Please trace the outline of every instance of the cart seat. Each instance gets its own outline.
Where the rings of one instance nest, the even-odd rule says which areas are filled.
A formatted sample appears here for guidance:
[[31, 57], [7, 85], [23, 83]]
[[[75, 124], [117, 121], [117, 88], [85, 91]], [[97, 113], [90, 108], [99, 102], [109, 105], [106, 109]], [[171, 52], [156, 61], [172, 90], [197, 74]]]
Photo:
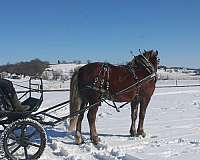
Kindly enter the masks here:
[[32, 111], [37, 111], [40, 106], [42, 103], [42, 99], [38, 99], [33, 97], [30, 97], [28, 98], [20, 104], [25, 105], [29, 105], [30, 107], [30, 109], [28, 111], [34, 112]]

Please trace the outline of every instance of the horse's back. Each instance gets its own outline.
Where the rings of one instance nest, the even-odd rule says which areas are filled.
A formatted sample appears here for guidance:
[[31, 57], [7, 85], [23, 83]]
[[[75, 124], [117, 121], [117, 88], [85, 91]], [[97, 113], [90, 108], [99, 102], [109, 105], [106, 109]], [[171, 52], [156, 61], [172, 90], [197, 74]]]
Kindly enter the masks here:
[[103, 63], [99, 62], [93, 62], [95, 63], [90, 63], [86, 65], [81, 67], [79, 70], [79, 74], [78, 76], [79, 82], [86, 83], [90, 82], [94, 80], [94, 77], [98, 76], [98, 74], [100, 70]]

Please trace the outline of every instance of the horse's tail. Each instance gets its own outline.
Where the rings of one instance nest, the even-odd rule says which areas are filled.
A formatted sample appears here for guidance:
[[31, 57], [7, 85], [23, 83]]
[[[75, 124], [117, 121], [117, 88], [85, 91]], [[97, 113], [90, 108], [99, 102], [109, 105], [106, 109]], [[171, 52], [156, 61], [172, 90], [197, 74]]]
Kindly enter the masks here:
[[[74, 113], [80, 110], [80, 109], [82, 102], [81, 98], [79, 93], [78, 82], [79, 69], [78, 69], [73, 73], [70, 83], [70, 114]], [[70, 123], [68, 129], [70, 131], [72, 131], [76, 129], [76, 125], [78, 117], [79, 116], [74, 116], [76, 117], [71, 117], [70, 119]]]

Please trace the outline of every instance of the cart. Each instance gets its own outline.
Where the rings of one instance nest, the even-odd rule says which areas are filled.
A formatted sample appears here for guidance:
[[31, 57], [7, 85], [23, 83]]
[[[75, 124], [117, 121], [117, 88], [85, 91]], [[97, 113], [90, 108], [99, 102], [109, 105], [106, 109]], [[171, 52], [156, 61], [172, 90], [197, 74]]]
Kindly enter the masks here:
[[[1, 148], [0, 151], [3, 151], [4, 158], [11, 160], [25, 160], [29, 159], [31, 160], [35, 159], [39, 159], [45, 149], [47, 141], [46, 133], [43, 127], [45, 125], [54, 126], [63, 121], [67, 119], [72, 117], [77, 116], [90, 108], [94, 107], [96, 104], [87, 107], [79, 111], [72, 114], [61, 117], [57, 117], [51, 114], [52, 111], [61, 109], [68, 105], [70, 101], [65, 101], [40, 111], [38, 111], [43, 101], [43, 82], [41, 78], [37, 79], [39, 83], [34, 82], [35, 78], [30, 78], [29, 83], [29, 88], [21, 85], [15, 84], [20, 87], [27, 89], [26, 91], [20, 91], [17, 93], [24, 93], [19, 99], [23, 105], [29, 105], [30, 107], [29, 111], [22, 112], [0, 111], [0, 126], [3, 126], [4, 129], [1, 134], [1, 139], [0, 143]], [[45, 121], [46, 117], [48, 117], [52, 120]], [[0, 101], [4, 101], [4, 97], [0, 97]], [[37, 97], [33, 96], [37, 93]], [[3, 104], [6, 105], [6, 103]]]
[[[29, 90], [24, 92], [24, 94], [18, 99], [23, 99], [24, 97], [28, 95], [28, 99], [27, 97], [22, 103], [24, 105], [29, 105], [30, 107], [29, 111], [23, 112], [14, 112], [3, 110], [0, 111], [0, 126], [3, 126], [4, 130], [1, 134], [1, 149], [4, 153], [5, 158], [13, 160], [22, 159], [38, 159], [42, 154], [45, 148], [46, 144], [46, 136], [45, 131], [41, 124], [35, 120], [31, 118], [31, 114], [32, 116], [33, 112], [37, 111], [41, 105], [43, 100], [43, 86], [42, 79], [39, 79], [38, 83], [33, 83], [34, 78], [30, 78], [29, 83], [29, 87], [23, 87]], [[33, 95], [34, 92], [38, 92], [39, 96], [35, 97]], [[1, 96], [1, 101], [4, 102], [4, 96]], [[33, 89], [35, 88], [32, 86], [37, 86], [37, 89]], [[6, 103], [1, 103], [1, 105], [6, 105]]]

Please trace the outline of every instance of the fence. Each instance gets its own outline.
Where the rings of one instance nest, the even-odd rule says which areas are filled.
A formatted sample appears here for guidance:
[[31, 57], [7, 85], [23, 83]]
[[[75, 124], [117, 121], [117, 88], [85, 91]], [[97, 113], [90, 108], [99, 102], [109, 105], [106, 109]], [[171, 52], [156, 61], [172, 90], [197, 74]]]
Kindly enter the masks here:
[[[200, 87], [200, 84], [193, 84], [185, 85], [181, 85], [181, 82], [180, 84], [177, 80], [174, 85], [159, 85], [155, 87], [158, 88], [179, 88], [183, 87], [181, 88], [192, 87]], [[70, 91], [70, 89], [66, 88], [62, 88], [64, 89], [46, 89], [42, 91], [44, 92], [63, 92]], [[16, 93], [24, 93], [27, 91], [22, 90], [24, 91], [16, 91]]]

